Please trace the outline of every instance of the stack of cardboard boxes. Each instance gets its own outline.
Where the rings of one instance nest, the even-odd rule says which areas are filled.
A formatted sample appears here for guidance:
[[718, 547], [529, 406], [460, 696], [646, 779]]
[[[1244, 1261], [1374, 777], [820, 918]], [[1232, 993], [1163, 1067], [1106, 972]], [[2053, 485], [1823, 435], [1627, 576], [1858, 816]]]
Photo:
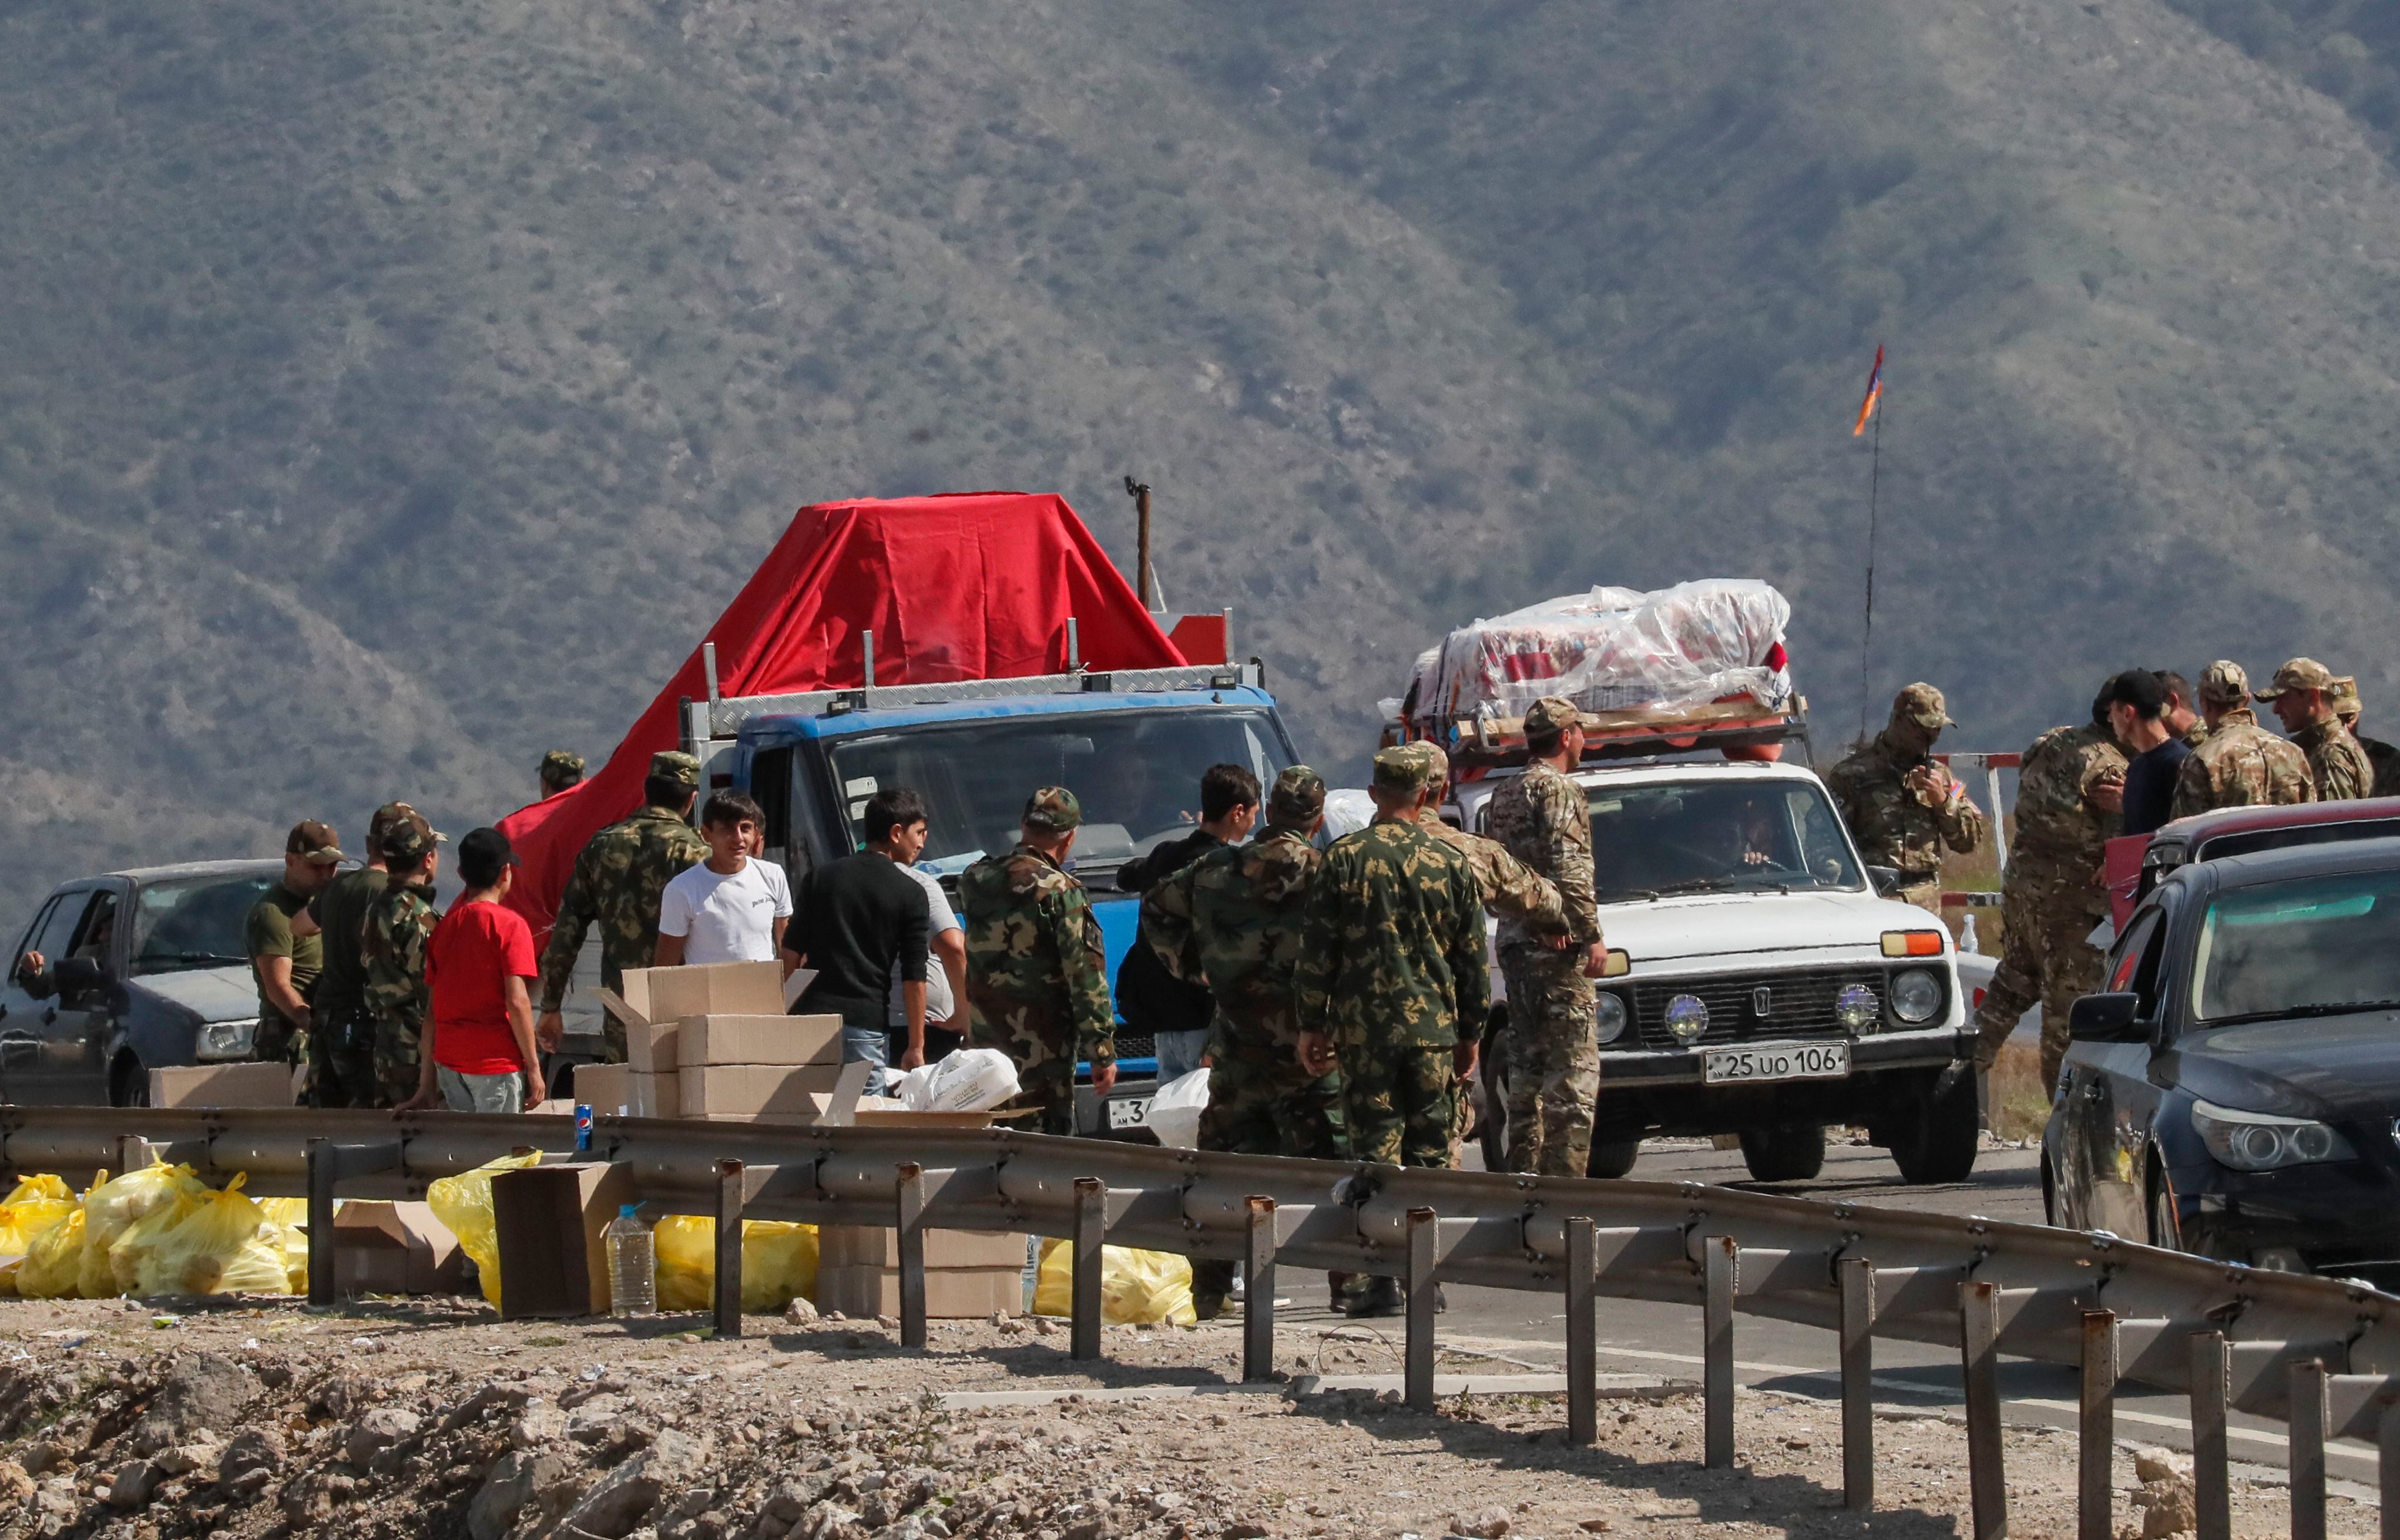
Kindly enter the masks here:
[[[929, 1230], [924, 1233], [927, 1315], [936, 1318], [982, 1318], [999, 1311], [1014, 1316], [1024, 1310], [1023, 1277], [1028, 1250], [1026, 1234]], [[861, 1317], [899, 1315], [898, 1232], [882, 1228], [824, 1226], [819, 1231], [819, 1266], [814, 1302], [820, 1310]]]
[[576, 1068], [573, 1098], [601, 1112], [654, 1118], [699, 1118], [721, 1121], [808, 1123], [821, 1112], [840, 1071], [841, 1030], [838, 1015], [786, 1015], [780, 966], [765, 961], [627, 971], [621, 996], [607, 996], [608, 1008], [626, 1027], [628, 1061], [622, 1066], [586, 1065]]

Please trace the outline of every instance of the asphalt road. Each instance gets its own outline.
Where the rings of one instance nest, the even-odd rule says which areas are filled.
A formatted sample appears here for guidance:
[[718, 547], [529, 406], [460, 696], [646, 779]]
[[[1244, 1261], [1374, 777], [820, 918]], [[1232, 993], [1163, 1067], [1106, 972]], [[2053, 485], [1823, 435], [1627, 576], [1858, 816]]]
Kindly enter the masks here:
[[[1833, 1147], [1820, 1178], [1805, 1183], [1751, 1184], [1739, 1153], [1683, 1142], [1646, 1146], [1630, 1178], [1657, 1181], [1701, 1180], [1824, 1200], [1883, 1204], [1910, 1210], [2042, 1223], [2037, 1150], [1985, 1150], [1968, 1182], [1936, 1187], [1906, 1187], [1885, 1152], [1868, 1147]], [[1450, 1287], [1439, 1329], [1447, 1374], [1475, 1370], [1463, 1355], [1488, 1355], [1493, 1372], [1558, 1371], [1563, 1368], [1563, 1316], [1548, 1298], [1490, 1288]], [[1602, 1301], [1599, 1336], [1601, 1370], [1698, 1382], [1700, 1369], [1700, 1316], [1695, 1309], [1652, 1302]], [[1737, 1379], [1743, 1383], [1838, 1401], [1836, 1340], [1829, 1331], [1746, 1315], [1736, 1315]], [[1894, 1411], [1957, 1409], [1963, 1394], [1957, 1355], [1913, 1343], [1877, 1341], [1875, 1375], [1879, 1402]], [[2005, 1416], [2009, 1421], [2072, 1428], [2076, 1424], [2078, 1385], [2075, 1370], [2011, 1360], [2001, 1370]], [[2129, 1384], [2117, 1398], [2119, 1440], [2189, 1450], [2188, 1403], [2182, 1396]], [[2230, 1452], [2256, 1475], [2282, 1472], [2288, 1449], [2279, 1424], [2236, 1414]], [[2328, 1475], [2370, 1500], [2376, 1480], [2375, 1451], [2368, 1444], [2341, 1442], [2328, 1449]], [[1277, 1315], [1290, 1327], [1316, 1321], [1331, 1331], [1342, 1323], [1322, 1309], [1322, 1289], [1302, 1286]], [[1370, 1358], [1355, 1369], [1397, 1370], [1398, 1321], [1372, 1321], [1376, 1336], [1360, 1345]]]

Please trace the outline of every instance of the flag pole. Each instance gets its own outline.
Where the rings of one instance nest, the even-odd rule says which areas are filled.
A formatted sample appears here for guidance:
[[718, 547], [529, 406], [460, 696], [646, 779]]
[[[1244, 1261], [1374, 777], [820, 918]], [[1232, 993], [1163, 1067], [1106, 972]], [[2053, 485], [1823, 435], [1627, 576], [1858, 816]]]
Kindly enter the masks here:
[[1870, 699], [1870, 677], [1879, 498], [1880, 437], [1884, 416], [1878, 398], [1874, 416], [1871, 454], [1870, 511], [1865, 578], [1864, 608], [1861, 661], [1860, 740], [1865, 739]]

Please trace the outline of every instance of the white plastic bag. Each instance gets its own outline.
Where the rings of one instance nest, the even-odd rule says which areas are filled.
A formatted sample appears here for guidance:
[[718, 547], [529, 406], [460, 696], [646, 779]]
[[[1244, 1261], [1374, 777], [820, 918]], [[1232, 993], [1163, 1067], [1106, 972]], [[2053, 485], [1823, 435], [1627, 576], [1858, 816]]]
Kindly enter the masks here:
[[1164, 1146], [1191, 1149], [1196, 1148], [1198, 1121], [1208, 1103], [1209, 1070], [1203, 1068], [1193, 1070], [1161, 1086], [1152, 1098], [1144, 1122]]
[[1018, 1094], [1019, 1083], [1013, 1062], [998, 1049], [962, 1047], [933, 1064], [899, 1077], [896, 1093], [911, 1111], [970, 1112], [996, 1108]]

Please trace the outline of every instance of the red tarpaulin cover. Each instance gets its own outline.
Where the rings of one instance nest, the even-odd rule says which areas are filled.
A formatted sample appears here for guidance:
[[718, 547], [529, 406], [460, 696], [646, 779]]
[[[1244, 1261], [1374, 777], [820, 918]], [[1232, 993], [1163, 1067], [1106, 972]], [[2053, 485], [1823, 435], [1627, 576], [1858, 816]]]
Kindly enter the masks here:
[[[745, 587], [702, 637], [716, 646], [720, 689], [730, 697], [858, 687], [864, 683], [861, 631], [874, 632], [878, 686], [1026, 676], [1067, 671], [1066, 620], [1075, 618], [1082, 661], [1095, 670], [1171, 667], [1184, 662], [1072, 509], [1058, 496], [996, 492], [895, 499], [858, 499], [804, 507]], [[677, 700], [707, 695], [701, 645], [697, 645], [594, 776], [569, 791], [517, 811], [499, 823], [523, 864], [509, 900], [544, 938], [578, 854], [593, 834], [640, 806], [648, 757], [678, 744]]]

